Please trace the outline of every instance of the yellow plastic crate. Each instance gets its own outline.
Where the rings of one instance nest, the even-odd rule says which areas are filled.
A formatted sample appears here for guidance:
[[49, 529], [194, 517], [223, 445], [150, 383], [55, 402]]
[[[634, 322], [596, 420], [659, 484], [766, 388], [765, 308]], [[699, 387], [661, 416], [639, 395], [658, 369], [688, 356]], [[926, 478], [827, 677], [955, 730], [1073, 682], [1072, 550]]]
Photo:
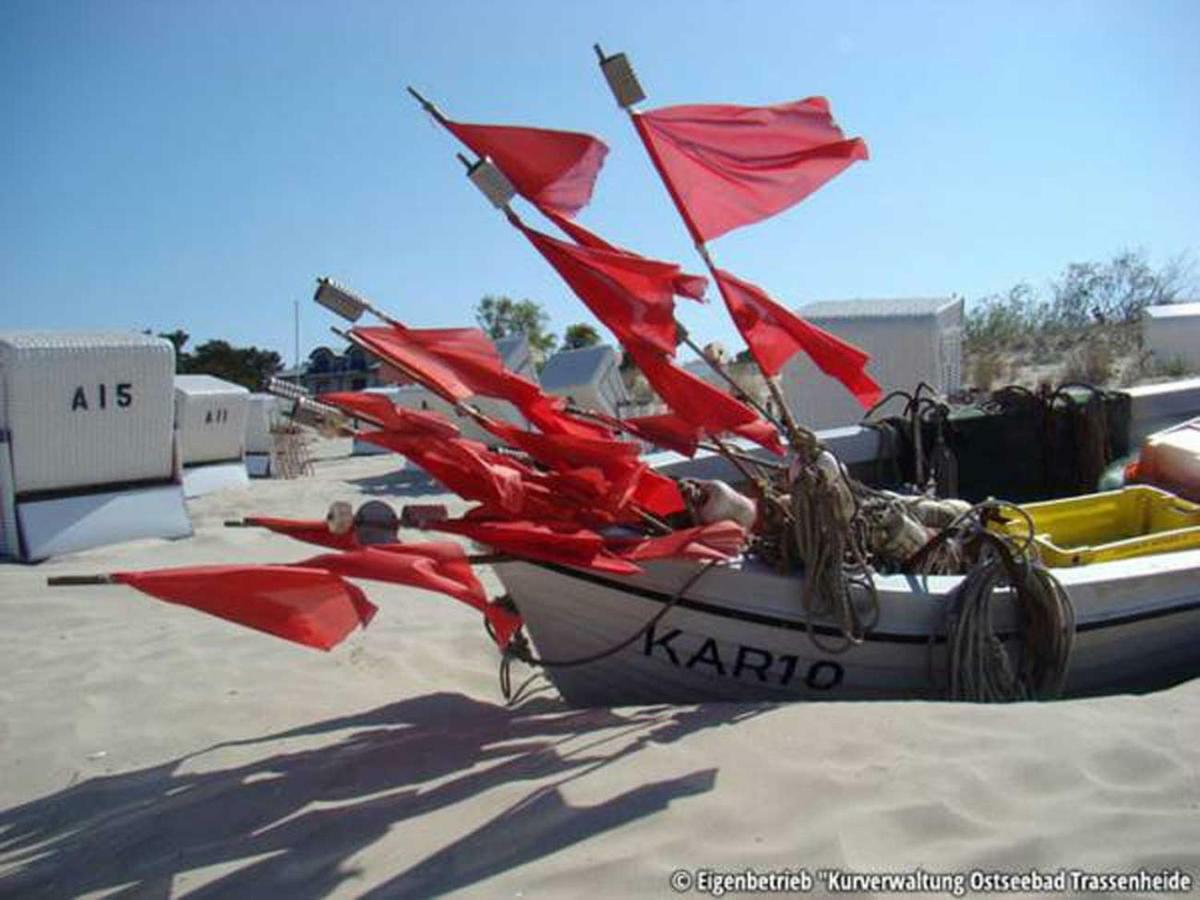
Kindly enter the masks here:
[[[1067, 567], [1200, 548], [1200, 506], [1162, 490], [1148, 486], [1133, 486], [1110, 492], [1022, 505], [1033, 521], [1036, 546], [1046, 566]], [[1026, 522], [1014, 516], [1002, 526], [1011, 534], [1021, 536], [1027, 534]]]

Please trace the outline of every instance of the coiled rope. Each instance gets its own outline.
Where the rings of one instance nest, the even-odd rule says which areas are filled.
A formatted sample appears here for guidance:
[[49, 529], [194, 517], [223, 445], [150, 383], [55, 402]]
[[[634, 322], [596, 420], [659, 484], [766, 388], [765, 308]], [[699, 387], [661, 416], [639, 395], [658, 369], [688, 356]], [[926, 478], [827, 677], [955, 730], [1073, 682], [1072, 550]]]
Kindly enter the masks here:
[[[1052, 698], [1061, 693], [1068, 672], [1075, 634], [1075, 612], [1069, 598], [1057, 579], [1040, 563], [1032, 549], [1033, 527], [1026, 513], [1015, 506], [990, 501], [972, 508], [967, 515], [975, 522], [974, 537], [980, 547], [976, 563], [948, 598], [946, 627], [948, 699], [992, 703]], [[1005, 587], [1015, 619], [1015, 657], [996, 630], [992, 613], [998, 590]], [[1029, 530], [1024, 540], [987, 531], [986, 524], [1002, 507], [1016, 509], [1025, 519]], [[942, 531], [943, 535], [962, 525], [961, 521]]]
[[[825, 451], [821, 451], [794, 471], [791, 483], [792, 532], [795, 540], [796, 554], [803, 567], [801, 597], [809, 639], [823, 652], [834, 654], [843, 652], [860, 643], [879, 619], [879, 602], [868, 557], [861, 511], [853, 484], [840, 463]], [[838, 627], [839, 635], [832, 641], [820, 635], [815, 627], [818, 617]], [[827, 458], [824, 467], [818, 463], [822, 454]], [[855, 594], [861, 598], [862, 610]]]

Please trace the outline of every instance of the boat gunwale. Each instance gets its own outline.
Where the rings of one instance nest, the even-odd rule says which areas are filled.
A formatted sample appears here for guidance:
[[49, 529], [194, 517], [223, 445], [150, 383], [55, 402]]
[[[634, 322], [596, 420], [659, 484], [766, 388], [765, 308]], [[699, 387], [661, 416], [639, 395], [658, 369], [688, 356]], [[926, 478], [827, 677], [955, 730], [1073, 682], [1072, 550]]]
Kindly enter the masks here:
[[[697, 613], [790, 631], [809, 632], [829, 636], [839, 636], [842, 632], [835, 626], [819, 622], [810, 625], [801, 618], [788, 618], [771, 611], [724, 605], [686, 594], [676, 600], [672, 591], [635, 583], [621, 577], [558, 564], [528, 560], [513, 560], [495, 564], [498, 577], [504, 582], [503, 571], [505, 567], [525, 565], [596, 585], [616, 592], [629, 594], [662, 604], [674, 601], [677, 606]], [[1077, 619], [1076, 633], [1098, 631], [1174, 615], [1180, 615], [1200, 609], [1200, 591], [1192, 594], [1168, 598], [1165, 602], [1139, 606], [1120, 613]], [[884, 594], [921, 593], [927, 600], [944, 602], [949, 592], [963, 576], [876, 575], [876, 587]], [[945, 632], [905, 632], [872, 630], [864, 636], [864, 642], [911, 644], [945, 644]], [[1128, 568], [1129, 564], [1157, 557], [1139, 557], [1065, 569], [1053, 570], [1067, 589], [1101, 583], [1111, 586], [1113, 579], [1105, 577], [1081, 579], [1063, 579], [1062, 575], [1090, 569]], [[1150, 571], [1122, 573], [1128, 578], [1170, 574], [1188, 569], [1200, 570], [1200, 549], [1159, 555], [1159, 560], [1163, 557], [1191, 557], [1169, 567], [1156, 566]], [[921, 587], [920, 582], [951, 582], [940, 592]], [[1002, 632], [997, 636], [1005, 640], [1016, 635]]]

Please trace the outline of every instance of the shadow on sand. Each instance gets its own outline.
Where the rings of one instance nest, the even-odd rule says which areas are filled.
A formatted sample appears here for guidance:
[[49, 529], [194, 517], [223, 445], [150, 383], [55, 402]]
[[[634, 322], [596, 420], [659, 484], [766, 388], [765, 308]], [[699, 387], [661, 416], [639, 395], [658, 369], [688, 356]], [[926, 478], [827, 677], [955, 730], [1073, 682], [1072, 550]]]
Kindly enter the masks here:
[[[196, 773], [179, 772], [190, 756], [145, 769], [91, 779], [0, 814], [0, 895], [75, 896], [88, 892], [118, 892], [115, 896], [168, 896], [176, 874], [224, 863], [234, 869], [201, 888], [200, 894], [260, 895], [284, 891], [289, 896], [323, 896], [355, 874], [350, 858], [383, 837], [394, 824], [453, 805], [500, 786], [531, 782], [529, 791], [500, 814], [484, 822], [463, 822], [463, 836], [424, 859], [397, 859], [399, 871], [371, 894], [375, 896], [430, 895], [460, 888], [566, 848], [667, 807], [673, 801], [711, 790], [717, 770], [701, 769], [676, 778], [644, 784], [592, 806], [571, 806], [560, 787], [654, 744], [670, 743], [694, 731], [756, 715], [768, 707], [724, 706], [643, 708], [629, 711], [568, 709], [556, 700], [538, 698], [513, 711], [452, 693], [437, 693], [259, 738], [220, 744], [199, 753], [258, 753], [253, 762]], [[287, 749], [286, 743], [319, 741], [317, 749]]]
[[442, 484], [422, 470], [411, 465], [382, 475], [350, 479], [346, 483], [356, 486], [363, 494], [371, 496], [423, 496], [433, 494], [443, 494], [449, 492]]

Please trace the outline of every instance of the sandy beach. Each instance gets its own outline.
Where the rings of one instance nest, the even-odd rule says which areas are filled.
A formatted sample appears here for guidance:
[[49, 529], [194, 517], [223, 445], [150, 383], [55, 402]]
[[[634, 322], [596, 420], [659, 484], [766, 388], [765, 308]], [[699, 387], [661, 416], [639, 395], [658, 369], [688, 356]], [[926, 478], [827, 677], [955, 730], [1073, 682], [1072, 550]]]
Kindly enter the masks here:
[[255, 513], [319, 518], [334, 499], [390, 498], [461, 505], [455, 497], [426, 495], [428, 484], [395, 478], [395, 457], [348, 458], [345, 444], [329, 446], [312, 479], [260, 482], [191, 502], [195, 537], [177, 542], [139, 541], [0, 572], [0, 894], [14, 896], [203, 896], [208, 894], [306, 896], [471, 894], [512, 897], [672, 896], [669, 878], [675, 869], [925, 872], [1181, 869], [1200, 877], [1200, 683], [1156, 694], [1005, 708], [927, 703], [728, 705], [573, 710], [546, 690], [515, 711], [504, 707], [497, 684], [497, 657], [475, 612], [447, 598], [412, 589], [367, 584], [380, 612], [371, 626], [328, 654], [303, 648], [117, 587], [46, 588], [46, 576], [193, 564], [294, 561], [314, 554], [311, 548], [260, 530], [223, 528], [223, 520]]

